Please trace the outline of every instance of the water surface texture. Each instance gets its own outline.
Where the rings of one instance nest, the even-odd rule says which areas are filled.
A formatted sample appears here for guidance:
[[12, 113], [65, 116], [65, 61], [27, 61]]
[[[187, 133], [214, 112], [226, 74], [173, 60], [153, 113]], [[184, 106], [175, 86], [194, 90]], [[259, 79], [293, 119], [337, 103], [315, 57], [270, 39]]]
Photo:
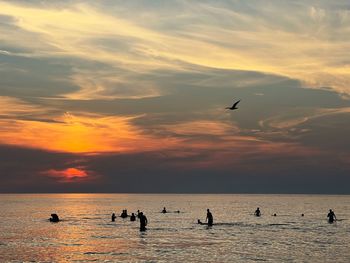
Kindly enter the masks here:
[[[37, 195], [0, 195], [0, 262], [21, 262], [25, 261], [40, 262], [167, 262], [350, 262], [350, 256], [350, 196], [300, 195], [155, 195], [133, 194], [39, 194]], [[135, 212], [139, 209], [145, 213], [149, 220], [148, 231], [140, 234], [138, 221], [134, 222], [118, 217], [115, 222], [111, 222], [111, 213], [120, 214], [123, 209], [128, 209], [128, 213]], [[214, 226], [210, 228], [197, 224], [197, 219], [205, 220], [207, 207], [211, 209], [214, 217]], [[331, 207], [340, 221], [329, 225], [325, 217]], [[57, 213], [62, 221], [58, 223], [50, 223], [48, 219], [51, 213]], [[256, 207], [260, 207], [263, 215], [259, 218], [252, 216]], [[180, 213], [160, 213], [164, 206], [170, 211], [180, 210]]]

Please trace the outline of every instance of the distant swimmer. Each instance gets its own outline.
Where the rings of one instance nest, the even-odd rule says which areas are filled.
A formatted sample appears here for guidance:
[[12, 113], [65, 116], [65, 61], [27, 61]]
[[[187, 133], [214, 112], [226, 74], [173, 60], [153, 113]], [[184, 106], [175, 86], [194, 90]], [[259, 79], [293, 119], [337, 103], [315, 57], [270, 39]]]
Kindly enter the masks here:
[[198, 219], [197, 223], [201, 225], [207, 225], [207, 223], [204, 223], [200, 221], [202, 220]]
[[57, 214], [51, 214], [51, 218], [49, 219], [51, 223], [52, 222], [59, 222], [59, 218]]
[[275, 218], [277, 216], [275, 212], [273, 215]]
[[115, 222], [116, 216], [114, 212], [111, 217], [111, 221], [114, 222]]
[[199, 218], [197, 221], [198, 224], [203, 225], [208, 225], [208, 223], [204, 222], [202, 222]]
[[331, 209], [330, 208], [328, 215], [327, 214], [328, 220], [328, 222], [331, 223], [333, 223], [336, 219], [337, 221], [336, 216], [333, 210]]
[[304, 214], [302, 212], [301, 216], [304, 217]]
[[136, 217], [134, 213], [132, 213], [130, 217], [130, 221], [135, 221], [136, 219]]
[[261, 215], [261, 213], [259, 207], [258, 207], [255, 212], [254, 215], [258, 217], [262, 216]]
[[167, 213], [167, 211], [165, 207], [164, 207], [162, 211], [162, 213]]
[[146, 227], [148, 222], [147, 217], [142, 213], [144, 212], [140, 212], [140, 231], [146, 231]]
[[213, 218], [212, 214], [208, 208], [207, 210], [207, 214], [206, 221], [208, 222], [208, 226], [212, 226], [213, 224]]

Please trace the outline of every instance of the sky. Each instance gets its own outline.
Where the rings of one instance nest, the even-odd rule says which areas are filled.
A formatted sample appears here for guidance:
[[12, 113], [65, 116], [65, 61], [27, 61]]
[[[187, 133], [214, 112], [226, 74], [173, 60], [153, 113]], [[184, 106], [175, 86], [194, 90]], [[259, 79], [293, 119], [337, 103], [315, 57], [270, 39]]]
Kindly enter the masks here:
[[[252, 193], [305, 193], [350, 194], [350, 25], [350, 1], [334, 1], [206, 0], [202, 1], [188, 0], [100, 1], [54, 0], [0, 0], [0, 192], [77, 192]], [[241, 99], [238, 110], [231, 111], [224, 108]]]

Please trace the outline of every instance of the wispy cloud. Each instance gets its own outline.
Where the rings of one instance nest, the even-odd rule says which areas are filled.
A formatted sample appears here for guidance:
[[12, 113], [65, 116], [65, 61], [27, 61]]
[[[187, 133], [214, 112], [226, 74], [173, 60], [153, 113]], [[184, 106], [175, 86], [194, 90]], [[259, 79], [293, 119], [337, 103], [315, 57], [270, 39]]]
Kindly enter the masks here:
[[[181, 7], [183, 14], [176, 16], [177, 23], [161, 15], [164, 10], [155, 9], [151, 11], [141, 4], [133, 9], [134, 15], [125, 15], [126, 8], [113, 6], [109, 7], [111, 11], [106, 12], [104, 4], [72, 3], [58, 9], [50, 6], [21, 5], [2, 1], [0, 14], [13, 17], [12, 23], [21, 30], [16, 38], [12, 35], [1, 36], [6, 42], [19, 47], [26, 41], [19, 41], [31, 33], [44, 48], [33, 46], [30, 52], [39, 56], [60, 57], [70, 57], [99, 62], [130, 71], [147, 72], [160, 68], [186, 70], [186, 64], [191, 64], [222, 69], [234, 69], [251, 70], [282, 75], [302, 80], [308, 85], [316, 87], [331, 87], [342, 93], [349, 93], [349, 62], [345, 59], [349, 47], [348, 26], [350, 20], [347, 9], [339, 5], [322, 2], [317, 6], [304, 2], [268, 4], [268, 9], [263, 2], [255, 6], [244, 2], [227, 3], [222, 1], [209, 3], [190, 2], [185, 4], [181, 2], [173, 2], [171, 7]], [[102, 96], [99, 92], [110, 88], [101, 76], [91, 73], [92, 77], [101, 78], [100, 84], [87, 89], [78, 77], [73, 78], [82, 89], [76, 96], [88, 98]], [[161, 17], [162, 26], [157, 26], [156, 17]], [[149, 97], [158, 93], [152, 88]], [[290, 15], [286, 16], [285, 9]]]
[[315, 119], [339, 114], [350, 113], [350, 107], [342, 107], [344, 108], [312, 109], [296, 110], [291, 112], [287, 112], [283, 115], [275, 116], [268, 119], [260, 121], [260, 126], [264, 128], [270, 127], [280, 129], [288, 129], [296, 127], [307, 122]]

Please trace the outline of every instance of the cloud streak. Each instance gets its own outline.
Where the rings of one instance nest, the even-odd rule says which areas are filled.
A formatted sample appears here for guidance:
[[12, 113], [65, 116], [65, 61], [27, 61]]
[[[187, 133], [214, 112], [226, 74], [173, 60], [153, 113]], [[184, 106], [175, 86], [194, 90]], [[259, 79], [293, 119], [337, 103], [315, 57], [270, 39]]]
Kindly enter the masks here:
[[[49, 6], [21, 5], [17, 3], [2, 2], [0, 14], [12, 18], [12, 25], [17, 27], [19, 35], [14, 39], [13, 35], [5, 34], [2, 40], [18, 48], [23, 48], [18, 40], [32, 34], [37, 40], [32, 48], [26, 44], [30, 53], [36, 56], [53, 57], [70, 57], [103, 63], [112, 68], [122, 68], [129, 72], [149, 72], [161, 68], [166, 69], [188, 70], [187, 64], [222, 69], [252, 70], [287, 76], [303, 81], [306, 85], [316, 87], [330, 87], [341, 93], [349, 93], [349, 61], [345, 60], [350, 40], [348, 36], [350, 17], [344, 5], [323, 2], [316, 6], [311, 2], [298, 2], [273, 4], [267, 1], [267, 5], [262, 2], [253, 5], [245, 2], [228, 2], [224, 1], [203, 3], [195, 2], [184, 3], [176, 1], [169, 5], [176, 10], [180, 8], [184, 15], [176, 14], [177, 20], [176, 24], [169, 18], [162, 16], [160, 12], [169, 12], [169, 10], [148, 10], [144, 5], [133, 6], [134, 16], [125, 16], [128, 6], [109, 6], [109, 13], [103, 4], [80, 3], [63, 5], [59, 9]], [[86, 88], [86, 82], [82, 82], [77, 72], [72, 81], [82, 89], [77, 93], [67, 93], [67, 97], [91, 99], [102, 96], [101, 91], [109, 89], [108, 81], [112, 76], [90, 73], [98, 83], [92, 88]], [[147, 96], [153, 96], [159, 94], [157, 87], [152, 87]], [[163, 27], [159, 27], [156, 22], [160, 15]], [[289, 10], [289, 16], [284, 16], [285, 10]], [[145, 86], [140, 85], [140, 94]], [[36, 47], [38, 42], [44, 48]]]

